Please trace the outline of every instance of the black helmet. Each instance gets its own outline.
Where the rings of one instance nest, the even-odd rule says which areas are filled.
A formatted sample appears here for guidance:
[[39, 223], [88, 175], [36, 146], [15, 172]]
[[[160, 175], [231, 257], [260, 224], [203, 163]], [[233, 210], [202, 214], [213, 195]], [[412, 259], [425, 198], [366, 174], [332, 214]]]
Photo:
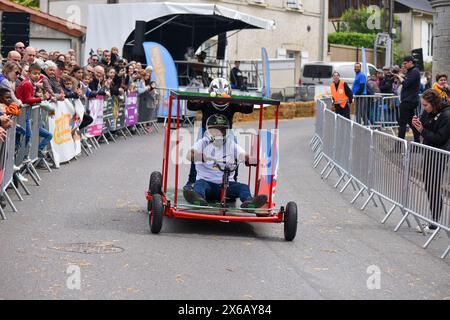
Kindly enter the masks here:
[[218, 114], [213, 114], [207, 119], [206, 124], [206, 136], [213, 142], [219, 142], [219, 140], [225, 140], [227, 136], [228, 132], [228, 129], [230, 129], [230, 125], [228, 119], [224, 115]]

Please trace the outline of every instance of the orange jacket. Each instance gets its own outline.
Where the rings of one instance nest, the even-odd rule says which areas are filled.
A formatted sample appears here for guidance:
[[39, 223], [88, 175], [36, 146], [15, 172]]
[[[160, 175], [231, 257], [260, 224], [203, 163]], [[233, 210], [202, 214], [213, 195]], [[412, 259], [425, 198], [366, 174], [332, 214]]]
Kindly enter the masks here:
[[340, 105], [344, 109], [349, 101], [349, 97], [346, 95], [344, 85], [344, 81], [340, 80], [339, 83], [337, 91], [336, 88], [334, 81], [331, 85], [331, 91], [333, 99], [333, 103], [336, 105]]

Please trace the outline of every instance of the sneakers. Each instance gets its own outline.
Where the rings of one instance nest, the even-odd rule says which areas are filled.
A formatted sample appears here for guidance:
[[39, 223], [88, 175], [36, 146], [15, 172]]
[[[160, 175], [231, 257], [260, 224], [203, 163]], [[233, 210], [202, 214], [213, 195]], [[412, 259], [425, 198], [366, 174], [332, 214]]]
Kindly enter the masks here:
[[[430, 226], [427, 224], [422, 224], [422, 227], [425, 233], [428, 234], [433, 234], [437, 228], [438, 227]], [[422, 233], [422, 231], [419, 225], [418, 227], [417, 225], [416, 230], [418, 233]]]
[[23, 182], [28, 182], [28, 179], [23, 176], [20, 172], [17, 172], [16, 174], [18, 179]]
[[183, 194], [186, 201], [194, 205], [201, 206], [208, 206], [208, 202], [197, 193], [192, 190], [186, 189], [188, 188], [183, 188]]
[[38, 157], [39, 159], [43, 159], [47, 156], [46, 155], [43, 151], [39, 150], [38, 151]]
[[185, 186], [183, 188], [184, 191], [185, 189], [191, 191], [193, 191], [194, 185], [193, 183], [187, 182]]
[[19, 171], [21, 168], [15, 165], [13, 167], [13, 171]]
[[241, 208], [249, 208], [247, 209], [254, 208], [252, 209], [260, 208], [265, 205], [268, 199], [266, 195], [259, 195], [255, 197], [245, 201], [241, 204]]

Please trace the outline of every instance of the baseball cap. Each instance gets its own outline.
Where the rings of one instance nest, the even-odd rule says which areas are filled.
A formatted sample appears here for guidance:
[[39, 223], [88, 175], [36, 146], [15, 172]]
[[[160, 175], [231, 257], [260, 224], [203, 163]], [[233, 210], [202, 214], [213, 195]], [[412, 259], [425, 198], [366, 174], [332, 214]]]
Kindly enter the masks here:
[[410, 62], [410, 61], [414, 63], [415, 63], [415, 60], [413, 56], [406, 56], [403, 58], [403, 62]]

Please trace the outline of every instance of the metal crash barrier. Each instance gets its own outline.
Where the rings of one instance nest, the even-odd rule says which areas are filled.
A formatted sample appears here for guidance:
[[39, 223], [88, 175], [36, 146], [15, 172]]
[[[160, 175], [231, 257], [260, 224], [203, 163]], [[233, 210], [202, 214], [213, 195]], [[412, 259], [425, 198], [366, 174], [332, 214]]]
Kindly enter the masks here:
[[[370, 202], [384, 211], [384, 216], [381, 222], [385, 223], [396, 210], [401, 213], [401, 219], [393, 231], [397, 231], [406, 222], [411, 229], [409, 218], [413, 218], [424, 235], [426, 235], [422, 222], [428, 223], [430, 229], [434, 230], [423, 246], [427, 248], [440, 231], [444, 231], [450, 240], [450, 152], [407, 141], [373, 128], [381, 129], [394, 123], [390, 115], [397, 105], [394, 97], [379, 97], [375, 98], [368, 96], [373, 101], [367, 103], [367, 107], [361, 107], [357, 117], [363, 124], [348, 120], [328, 110], [326, 102], [318, 99], [316, 109], [316, 126], [314, 136], [309, 145], [314, 152], [314, 167], [318, 167], [324, 158], [327, 162], [321, 171], [322, 178], [327, 179], [334, 170], [338, 177], [336, 187], [345, 182], [340, 192], [344, 191], [351, 185], [356, 193], [351, 201], [352, 205], [362, 196], [367, 196], [360, 210], [364, 210]], [[446, 258], [450, 250], [450, 244], [441, 256], [442, 259]]]
[[[48, 154], [54, 163], [54, 166], [59, 167], [59, 162], [70, 162], [69, 158], [77, 160], [77, 156], [83, 152], [88, 156], [93, 153], [93, 149], [100, 148], [100, 142], [102, 138], [107, 143], [115, 141], [119, 134], [125, 139], [133, 136], [132, 131], [138, 135], [151, 133], [143, 127], [148, 124], [153, 128], [155, 133], [159, 131], [157, 120], [157, 109], [145, 108], [136, 92], [132, 92], [121, 97], [98, 98], [91, 106], [92, 100], [88, 100], [84, 103], [78, 100], [68, 99], [61, 102], [53, 103], [45, 108], [40, 105], [31, 106], [23, 105], [21, 109], [21, 115], [17, 117], [12, 117], [13, 126], [7, 130], [5, 142], [0, 142], [0, 169], [3, 173], [0, 180], [1, 188], [0, 194], [14, 213], [18, 211], [8, 191], [13, 190], [19, 201], [23, 201], [22, 190], [27, 195], [31, 194], [30, 189], [26, 183], [29, 177], [36, 186], [41, 186], [42, 179], [36, 168], [42, 163], [44, 169], [53, 172], [43, 156], [39, 156], [39, 144], [41, 140], [39, 133], [41, 127], [50, 131], [56, 144], [60, 147], [66, 143], [68, 148], [71, 148], [70, 156], [64, 155], [63, 161], [59, 156], [58, 165], [55, 159], [55, 145], [48, 145]], [[91, 112], [94, 122], [86, 128], [79, 130], [82, 119], [82, 115], [86, 112]], [[93, 131], [98, 130], [101, 134], [89, 135], [89, 129], [91, 125], [95, 127]], [[4, 209], [0, 206], [0, 218], [5, 221], [6, 217]], [[60, 110], [60, 117], [56, 120], [52, 112], [53, 107], [57, 114]], [[89, 108], [95, 106], [95, 111]], [[187, 121], [192, 125], [192, 120]], [[58, 109], [63, 107], [69, 109]]]

